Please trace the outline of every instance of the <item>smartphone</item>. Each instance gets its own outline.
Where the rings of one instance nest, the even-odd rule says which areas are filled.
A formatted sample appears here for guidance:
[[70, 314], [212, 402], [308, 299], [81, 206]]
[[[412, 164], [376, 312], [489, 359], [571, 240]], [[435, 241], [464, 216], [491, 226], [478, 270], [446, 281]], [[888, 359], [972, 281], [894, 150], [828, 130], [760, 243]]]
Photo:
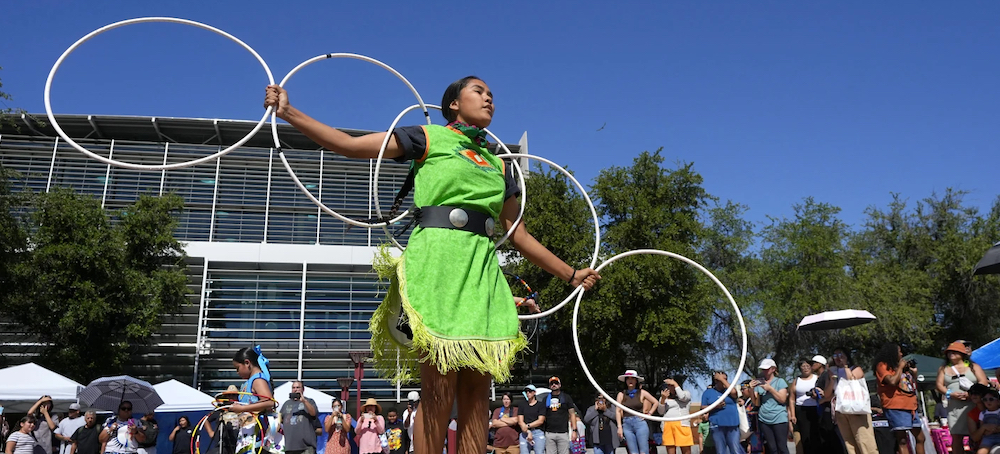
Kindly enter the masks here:
[[301, 393], [295, 392], [293, 392], [289, 394], [289, 398], [294, 400], [298, 400], [301, 396]]

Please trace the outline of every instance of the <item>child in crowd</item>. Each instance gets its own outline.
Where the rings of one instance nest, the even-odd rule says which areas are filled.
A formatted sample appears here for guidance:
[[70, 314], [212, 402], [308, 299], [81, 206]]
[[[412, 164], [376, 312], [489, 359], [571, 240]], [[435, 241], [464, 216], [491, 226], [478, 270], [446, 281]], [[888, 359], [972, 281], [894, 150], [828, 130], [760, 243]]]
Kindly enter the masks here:
[[982, 399], [984, 409], [980, 412], [979, 419], [980, 424], [973, 438], [983, 437], [976, 454], [988, 454], [991, 447], [1000, 445], [1000, 393], [994, 389], [989, 389]]

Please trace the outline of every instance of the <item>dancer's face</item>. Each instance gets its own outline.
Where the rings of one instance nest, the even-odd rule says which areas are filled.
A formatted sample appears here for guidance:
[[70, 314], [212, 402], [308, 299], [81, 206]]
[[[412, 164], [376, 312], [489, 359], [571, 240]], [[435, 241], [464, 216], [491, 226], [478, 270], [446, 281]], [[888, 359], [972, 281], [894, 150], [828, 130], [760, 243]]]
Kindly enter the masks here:
[[483, 128], [488, 127], [491, 123], [495, 108], [493, 102], [493, 95], [486, 83], [477, 79], [471, 79], [467, 84], [460, 92], [458, 97], [447, 107], [457, 112], [456, 113], [457, 120]]
[[251, 375], [251, 365], [248, 359], [247, 361], [242, 362], [233, 361], [233, 365], [237, 372], [240, 377], [244, 379], [248, 379]]
[[632, 377], [628, 377], [627, 379], [626, 377], [626, 385], [629, 389], [633, 389], [637, 386], [638, 380]]

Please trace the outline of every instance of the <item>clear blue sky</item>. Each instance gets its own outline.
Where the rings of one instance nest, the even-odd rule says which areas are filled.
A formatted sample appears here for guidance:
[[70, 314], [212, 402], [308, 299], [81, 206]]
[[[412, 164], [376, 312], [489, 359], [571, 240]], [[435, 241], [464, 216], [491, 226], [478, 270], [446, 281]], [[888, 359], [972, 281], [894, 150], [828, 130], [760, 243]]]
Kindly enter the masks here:
[[[176, 16], [204, 22], [239, 36], [263, 56], [278, 79], [302, 60], [326, 52], [358, 52], [387, 62], [411, 80], [428, 102], [437, 103], [446, 84], [470, 73], [483, 77], [496, 95], [497, 112], [492, 129], [506, 142], [514, 142], [528, 130], [530, 151], [569, 166], [588, 184], [602, 167], [629, 165], [636, 154], [661, 147], [668, 162], [694, 162], [711, 194], [748, 205], [751, 221], [792, 214], [791, 206], [809, 195], [843, 208], [842, 220], [857, 225], [866, 206], [885, 206], [894, 191], [915, 201], [950, 187], [973, 191], [968, 201], [985, 209], [998, 194], [996, 167], [1000, 134], [1000, 2], [772, 2], [326, 2], [178, 1], [173, 2], [36, 0], [5, 2], [0, 19], [5, 41], [0, 48], [3, 88], [16, 98], [6, 104], [42, 113], [44, 80], [57, 57], [78, 38], [108, 23], [140, 16]], [[54, 81], [53, 104], [56, 113], [259, 119], [266, 77], [251, 55], [227, 40], [196, 28], [165, 24], [144, 24], [113, 30], [85, 44], [67, 60]], [[381, 130], [413, 99], [404, 86], [381, 69], [359, 62], [337, 60], [310, 66], [288, 84], [293, 104], [333, 126]]]

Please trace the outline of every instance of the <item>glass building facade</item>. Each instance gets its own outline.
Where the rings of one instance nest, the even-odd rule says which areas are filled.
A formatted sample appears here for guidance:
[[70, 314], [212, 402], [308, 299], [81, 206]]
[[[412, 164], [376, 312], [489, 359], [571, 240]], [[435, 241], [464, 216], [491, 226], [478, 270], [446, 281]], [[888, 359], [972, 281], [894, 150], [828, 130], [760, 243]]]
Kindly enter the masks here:
[[[162, 330], [133, 356], [128, 373], [155, 383], [173, 377], [212, 395], [239, 381], [230, 359], [239, 348], [260, 344], [269, 358], [275, 385], [300, 377], [306, 385], [334, 395], [340, 390], [336, 378], [353, 376], [354, 366], [348, 352], [369, 350], [368, 323], [386, 288], [371, 268], [371, 258], [386, 238], [384, 232], [350, 226], [323, 212], [296, 187], [282, 163], [265, 127], [243, 146], [215, 160], [177, 170], [161, 171], [136, 171], [104, 164], [70, 147], [50, 128], [23, 117], [16, 127], [0, 126], [0, 164], [22, 174], [16, 189], [44, 192], [60, 186], [100, 199], [104, 207], [117, 210], [137, 200], [140, 195], [176, 193], [186, 202], [174, 236], [186, 244], [191, 305], [164, 319]], [[132, 164], [170, 164], [212, 154], [250, 132], [255, 122], [168, 118], [73, 116], [57, 116], [60, 126], [81, 145], [100, 155]], [[302, 183], [331, 209], [357, 220], [376, 216], [372, 196], [378, 195], [381, 207], [389, 207], [408, 170], [404, 164], [383, 163], [377, 192], [373, 180], [374, 161], [347, 159], [319, 147], [286, 124], [278, 127], [285, 155]], [[366, 369], [363, 384], [364, 395], [394, 401], [409, 390], [397, 388]], [[7, 329], [0, 337], [5, 350], [17, 355], [32, 356], [30, 334]], [[516, 152], [526, 147], [523, 137], [520, 145], [507, 145]], [[357, 135], [365, 131], [345, 131]]]

